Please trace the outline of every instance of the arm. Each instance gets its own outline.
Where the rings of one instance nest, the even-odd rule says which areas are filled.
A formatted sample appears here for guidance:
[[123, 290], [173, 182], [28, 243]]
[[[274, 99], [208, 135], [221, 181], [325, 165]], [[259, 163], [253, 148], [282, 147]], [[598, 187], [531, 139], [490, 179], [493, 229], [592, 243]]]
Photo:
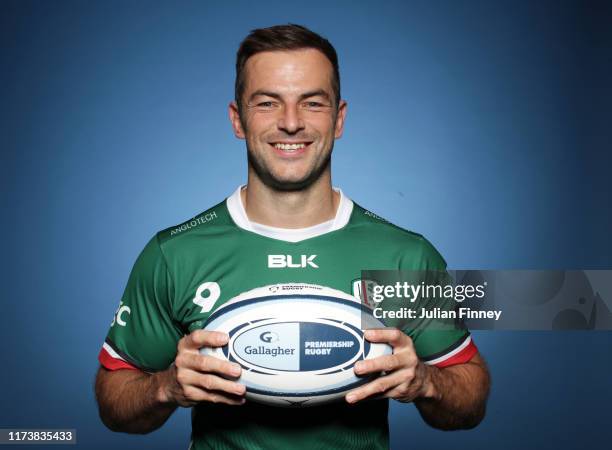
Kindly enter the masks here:
[[489, 374], [483, 359], [478, 353], [469, 362], [440, 369], [434, 366], [429, 366], [420, 361], [410, 338], [397, 329], [366, 330], [366, 338], [373, 342], [388, 342], [393, 348], [393, 354], [358, 362], [354, 368], [356, 375], [385, 372], [383, 376], [349, 393], [346, 399], [350, 404], [377, 395], [405, 402], [414, 402], [424, 420], [433, 427], [446, 430], [472, 428], [478, 425], [484, 417], [490, 382]]
[[101, 367], [97, 374], [95, 388], [101, 420], [110, 430], [131, 433], [148, 433], [162, 426], [178, 406], [189, 407], [203, 401], [240, 405], [244, 403], [245, 386], [226, 378], [239, 378], [241, 371], [240, 366], [214, 357], [199, 354], [199, 349], [204, 346], [217, 347], [227, 343], [228, 336], [223, 333], [198, 330], [179, 340], [177, 355], [174, 364], [164, 371], [153, 374], [127, 369], [111, 371]]
[[162, 385], [168, 382], [169, 370], [154, 374], [150, 374], [137, 370], [126, 369], [111, 371], [101, 366], [98, 371], [95, 384], [95, 392], [99, 407], [100, 416], [104, 424], [111, 430], [132, 433], [148, 433], [162, 426], [178, 405], [163, 401], [162, 394]]
[[490, 384], [490, 376], [483, 358], [477, 353], [469, 362], [440, 369], [434, 366], [424, 365], [425, 371], [423, 395], [414, 399], [415, 404], [425, 422], [435, 428], [446, 430], [475, 428], [485, 416], [486, 405]]

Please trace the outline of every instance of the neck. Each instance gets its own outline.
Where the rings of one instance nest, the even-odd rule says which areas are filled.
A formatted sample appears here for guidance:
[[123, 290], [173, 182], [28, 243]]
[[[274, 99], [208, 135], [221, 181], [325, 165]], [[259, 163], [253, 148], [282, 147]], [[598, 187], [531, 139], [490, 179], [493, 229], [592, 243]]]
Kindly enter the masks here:
[[308, 188], [297, 191], [281, 191], [273, 189], [263, 183], [256, 175], [249, 173], [247, 188], [241, 191], [241, 199], [248, 217], [250, 221], [278, 228], [304, 228], [334, 219], [340, 200], [340, 195], [332, 189], [329, 173], [323, 175]]

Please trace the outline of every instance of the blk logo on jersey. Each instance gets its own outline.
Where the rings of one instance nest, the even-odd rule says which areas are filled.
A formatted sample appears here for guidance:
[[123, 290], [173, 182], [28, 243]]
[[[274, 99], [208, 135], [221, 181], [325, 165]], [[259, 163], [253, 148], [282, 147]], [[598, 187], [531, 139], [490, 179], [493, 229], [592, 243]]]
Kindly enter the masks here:
[[294, 262], [292, 255], [268, 255], [268, 268], [307, 268], [305, 267], [320, 268], [314, 261], [317, 255], [300, 255], [298, 262]]

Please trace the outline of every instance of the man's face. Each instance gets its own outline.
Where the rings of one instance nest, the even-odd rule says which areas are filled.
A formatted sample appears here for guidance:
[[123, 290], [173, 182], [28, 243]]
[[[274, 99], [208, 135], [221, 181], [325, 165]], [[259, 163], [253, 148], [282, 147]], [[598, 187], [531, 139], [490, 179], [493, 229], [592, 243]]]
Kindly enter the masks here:
[[331, 83], [333, 71], [332, 65], [322, 53], [314, 49], [305, 50], [261, 52], [248, 59], [245, 66], [246, 76], [241, 111], [234, 102], [230, 106], [230, 116], [236, 136], [246, 140], [250, 166], [264, 183], [276, 189], [287, 190], [303, 189], [320, 177], [328, 168], [334, 140], [341, 137], [346, 109], [345, 101], [336, 107]]

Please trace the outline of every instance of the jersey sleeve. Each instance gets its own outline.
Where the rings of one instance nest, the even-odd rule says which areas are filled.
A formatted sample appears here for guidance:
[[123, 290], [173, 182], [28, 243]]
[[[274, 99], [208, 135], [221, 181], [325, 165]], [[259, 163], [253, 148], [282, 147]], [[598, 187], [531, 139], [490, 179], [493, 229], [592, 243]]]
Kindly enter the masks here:
[[149, 372], [154, 372], [166, 369], [173, 361], [176, 354], [178, 341], [183, 335], [180, 325], [173, 320], [172, 306], [173, 290], [172, 280], [156, 234], [147, 244], [137, 259], [132, 269], [123, 295], [98, 358], [101, 364], [109, 370], [126, 369], [137, 369]]
[[[417, 355], [425, 364], [434, 365], [440, 368], [468, 362], [478, 351], [469, 331], [461, 319], [422, 318], [407, 322], [402, 329], [413, 341]], [[443, 258], [433, 246], [423, 237], [417, 259], [403, 261], [401, 270], [414, 270], [418, 279], [426, 284], [442, 286], [449, 283], [451, 278], [446, 269], [446, 263]], [[434, 299], [420, 300], [429, 310], [448, 311], [457, 311], [459, 303], [451, 298], [436, 298]]]

